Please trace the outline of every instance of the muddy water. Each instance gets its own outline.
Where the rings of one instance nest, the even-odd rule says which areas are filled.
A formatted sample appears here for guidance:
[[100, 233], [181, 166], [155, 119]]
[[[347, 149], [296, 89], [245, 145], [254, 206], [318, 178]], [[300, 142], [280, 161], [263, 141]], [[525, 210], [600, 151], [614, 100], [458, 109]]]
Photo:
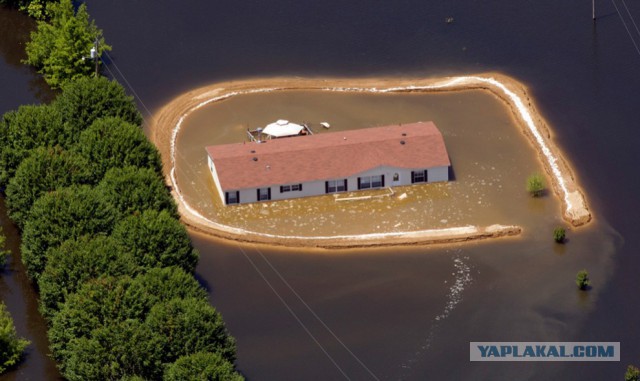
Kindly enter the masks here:
[[[178, 182], [187, 202], [211, 220], [256, 231], [273, 234], [309, 236], [407, 231], [471, 225], [510, 224], [525, 226], [531, 223], [555, 223], [560, 213], [558, 200], [554, 197], [532, 200], [525, 192], [524, 183], [529, 174], [542, 171], [536, 155], [503, 103], [491, 94], [480, 89], [460, 92], [429, 94], [375, 94], [291, 91], [243, 95], [209, 105], [190, 114], [185, 120], [178, 138], [176, 172]], [[331, 124], [330, 132], [417, 121], [434, 121], [442, 131], [452, 164], [455, 180], [451, 182], [394, 188], [397, 196], [337, 202], [333, 195], [319, 197], [227, 207], [222, 205], [206, 163], [205, 145], [246, 141], [246, 129], [263, 126], [278, 119], [309, 122], [316, 134], [328, 133], [319, 123], [325, 120]], [[389, 194], [387, 190], [351, 193], [340, 196]], [[403, 194], [407, 196], [404, 200], [396, 197]]]
[[[526, 176], [541, 169], [535, 154], [502, 103], [490, 94], [479, 90], [438, 94], [353, 94], [293, 91], [239, 96], [196, 111], [186, 119], [178, 142], [177, 178], [190, 203], [212, 219], [267, 232], [305, 234], [384, 231], [469, 224], [512, 223], [524, 226], [523, 236], [495, 241], [444, 246], [342, 251], [272, 248], [256, 245], [238, 245], [193, 233], [193, 240], [203, 254], [197, 271], [209, 286], [212, 303], [221, 310], [238, 341], [240, 369], [251, 379], [461, 379], [473, 373], [492, 379], [536, 378], [552, 379], [568, 369], [555, 365], [539, 368], [529, 364], [484, 365], [468, 362], [468, 341], [550, 341], [575, 339], [602, 291], [576, 292], [573, 280], [578, 269], [590, 268], [594, 283], [606, 284], [611, 276], [613, 255], [623, 241], [606, 223], [597, 220], [585, 228], [570, 231], [567, 245], [556, 245], [551, 238], [553, 229], [562, 224], [559, 202], [553, 194], [532, 200], [524, 190]], [[217, 202], [205, 160], [204, 145], [244, 141], [246, 129], [261, 126], [280, 118], [309, 122], [318, 133], [325, 133], [318, 123], [329, 121], [332, 131], [433, 119], [443, 132], [456, 178], [451, 183], [403, 188], [409, 197], [403, 203], [393, 199], [342, 204], [325, 197], [225, 208]]]
[[468, 362], [469, 341], [576, 340], [586, 317], [598, 302], [600, 291], [596, 289], [587, 294], [576, 291], [573, 281], [576, 271], [583, 267], [591, 269], [593, 283], [605, 285], [611, 275], [613, 254], [622, 243], [609, 228], [597, 222], [593, 226], [570, 234], [570, 243], [565, 246], [554, 245], [549, 226], [539, 226], [525, 238], [440, 247], [399, 248], [379, 250], [321, 251], [273, 248], [216, 241], [199, 234], [193, 234], [194, 243], [202, 252], [215, 254], [201, 256], [199, 272], [209, 284], [212, 303], [223, 312], [227, 324], [238, 340], [239, 367], [249, 378], [258, 380], [297, 379], [325, 380], [335, 379], [373, 379], [371, 373], [384, 380], [464, 379], [471, 373], [482, 379], [558, 379], [561, 368], [554, 364], [542, 367], [521, 363], [482, 364]]

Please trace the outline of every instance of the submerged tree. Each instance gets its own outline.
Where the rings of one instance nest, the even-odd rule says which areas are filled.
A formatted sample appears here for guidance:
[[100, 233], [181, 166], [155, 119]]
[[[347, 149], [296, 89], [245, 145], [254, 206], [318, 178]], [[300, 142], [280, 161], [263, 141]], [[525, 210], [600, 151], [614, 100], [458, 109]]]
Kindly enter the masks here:
[[564, 228], [560, 227], [559, 227], [555, 229], [554, 230], [553, 234], [554, 238], [554, 241], [558, 243], [563, 243], [566, 237], [566, 232]]
[[544, 179], [540, 174], [536, 173], [528, 177], [526, 189], [533, 197], [539, 197], [543, 195], [545, 187]]
[[625, 381], [640, 381], [640, 370], [639, 368], [632, 365], [629, 365], [625, 374]]
[[4, 373], [9, 368], [17, 364], [21, 358], [24, 350], [30, 343], [29, 341], [18, 337], [15, 328], [13, 320], [8, 312], [4, 303], [0, 303], [0, 373]]
[[585, 290], [589, 287], [590, 283], [590, 282], [587, 271], [583, 269], [578, 272], [576, 278], [576, 284], [579, 288], [581, 290]]
[[89, 17], [86, 8], [86, 4], [81, 4], [76, 13], [72, 0], [60, 0], [60, 2], [52, 2], [47, 5], [46, 12], [51, 21], [42, 20], [38, 22], [37, 30], [31, 33], [31, 41], [27, 43], [26, 48], [27, 57], [25, 63], [35, 66], [44, 77], [45, 81], [54, 88], [58, 88], [71, 79], [90, 75], [94, 69], [94, 64], [92, 60], [86, 58], [97, 39], [98, 43], [98, 57], [106, 50], [111, 50], [110, 46], [105, 44], [102, 32]]

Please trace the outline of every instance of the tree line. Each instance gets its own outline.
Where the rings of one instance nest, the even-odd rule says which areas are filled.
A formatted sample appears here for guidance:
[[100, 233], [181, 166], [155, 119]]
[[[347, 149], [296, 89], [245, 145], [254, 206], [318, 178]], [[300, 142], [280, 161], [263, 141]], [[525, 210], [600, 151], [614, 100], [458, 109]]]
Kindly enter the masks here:
[[[30, 61], [33, 50], [44, 57], [39, 68], [49, 83], [62, 89], [51, 104], [26, 105], [5, 113], [0, 121], [0, 188], [5, 192], [8, 214], [22, 232], [21, 254], [28, 274], [40, 294], [40, 310], [47, 322], [51, 351], [64, 377], [70, 380], [112, 379], [125, 380], [242, 380], [235, 369], [236, 349], [220, 315], [208, 302], [207, 294], [193, 276], [199, 256], [179, 219], [175, 203], [163, 181], [160, 156], [154, 145], [148, 141], [141, 128], [142, 118], [133, 101], [120, 84], [100, 76], [88, 76], [85, 70], [74, 71], [74, 62], [89, 40], [81, 40], [70, 55], [73, 61], [49, 58], [61, 50], [60, 36], [69, 37], [69, 24], [95, 37], [102, 35], [89, 20], [84, 4], [77, 11], [69, 0], [36, 3], [50, 4], [27, 49]], [[37, 2], [15, 1], [24, 7]]]

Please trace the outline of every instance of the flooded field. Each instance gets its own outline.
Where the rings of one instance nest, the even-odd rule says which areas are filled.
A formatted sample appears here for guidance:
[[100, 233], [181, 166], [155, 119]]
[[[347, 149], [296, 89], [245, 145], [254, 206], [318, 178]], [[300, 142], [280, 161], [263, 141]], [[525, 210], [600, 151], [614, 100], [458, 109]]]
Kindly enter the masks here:
[[[525, 180], [531, 173], [544, 172], [534, 150], [529, 144], [509, 111], [499, 99], [484, 90], [471, 90], [433, 94], [371, 94], [310, 91], [280, 91], [269, 93], [240, 95], [204, 107], [190, 114], [183, 123], [176, 147], [176, 177], [185, 200], [206, 218], [223, 224], [267, 234], [307, 236], [398, 232], [472, 225], [481, 226], [496, 224], [527, 226], [538, 217], [561, 222], [560, 202], [551, 194], [540, 199], [531, 199], [525, 190]], [[326, 133], [320, 122], [331, 123], [331, 132], [418, 121], [434, 121], [443, 134], [452, 164], [452, 181], [418, 186], [396, 187], [392, 196], [388, 189], [227, 207], [222, 205], [206, 163], [204, 146], [247, 141], [246, 130], [266, 125], [278, 119], [309, 123], [315, 133]], [[374, 199], [339, 201], [335, 198], [375, 194]]]

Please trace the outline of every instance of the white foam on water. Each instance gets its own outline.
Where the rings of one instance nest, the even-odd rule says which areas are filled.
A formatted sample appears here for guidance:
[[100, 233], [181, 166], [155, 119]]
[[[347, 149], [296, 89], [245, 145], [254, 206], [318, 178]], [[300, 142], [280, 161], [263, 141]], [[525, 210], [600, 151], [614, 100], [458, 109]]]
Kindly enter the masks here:
[[458, 256], [453, 259], [454, 272], [452, 274], [454, 277], [454, 282], [450, 287], [447, 294], [447, 301], [442, 312], [433, 318], [430, 324], [430, 327], [424, 340], [412, 357], [401, 364], [402, 374], [400, 379], [404, 379], [408, 377], [408, 373], [414, 365], [424, 358], [425, 354], [430, 348], [441, 323], [451, 314], [456, 307], [463, 299], [463, 291], [473, 282], [473, 278], [471, 274], [471, 266], [463, 261], [470, 258], [466, 257], [461, 258]]

